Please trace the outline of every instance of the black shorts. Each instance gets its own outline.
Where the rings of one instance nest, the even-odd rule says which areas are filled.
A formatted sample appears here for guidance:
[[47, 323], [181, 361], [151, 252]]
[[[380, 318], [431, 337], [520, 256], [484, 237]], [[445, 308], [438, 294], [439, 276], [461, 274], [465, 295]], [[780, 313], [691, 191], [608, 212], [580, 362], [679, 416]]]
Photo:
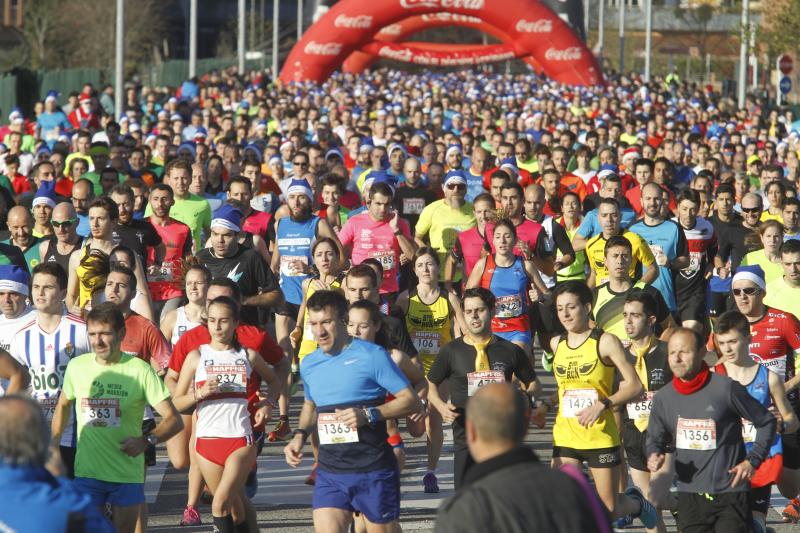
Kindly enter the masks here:
[[795, 470], [800, 469], [800, 433], [796, 432], [794, 433], [781, 435], [783, 446], [783, 467], [789, 469]]
[[276, 315], [286, 316], [292, 319], [296, 320], [300, 309], [300, 305], [291, 303], [284, 300], [280, 305], [275, 307], [274, 311]]
[[76, 452], [76, 447], [59, 446], [61, 459], [65, 467], [66, 477], [73, 480], [75, 476], [74, 471]]
[[579, 449], [557, 446], [553, 446], [552, 457], [571, 458], [583, 462], [587, 462], [590, 468], [609, 468], [617, 466], [621, 463], [620, 448], [615, 447], [596, 449]]
[[765, 514], [768, 514], [771, 498], [771, 492], [773, 485], [769, 484], [761, 487], [751, 489], [751, 510]]
[[649, 472], [647, 465], [646, 447], [645, 449], [647, 435], [646, 431], [641, 433], [633, 424], [628, 421], [624, 421], [622, 431], [623, 442], [627, 464], [632, 469], [640, 471]]
[[691, 320], [696, 321], [703, 322], [707, 316], [706, 307], [706, 297], [705, 293], [699, 292], [701, 293], [691, 294], [681, 298], [678, 302], [678, 313], [679, 324], [685, 321]]
[[677, 492], [677, 504], [678, 510], [677, 523], [680, 533], [705, 533], [711, 531], [730, 533], [747, 533], [751, 532], [752, 514], [750, 508], [750, 493], [745, 491], [711, 495], [682, 492]]

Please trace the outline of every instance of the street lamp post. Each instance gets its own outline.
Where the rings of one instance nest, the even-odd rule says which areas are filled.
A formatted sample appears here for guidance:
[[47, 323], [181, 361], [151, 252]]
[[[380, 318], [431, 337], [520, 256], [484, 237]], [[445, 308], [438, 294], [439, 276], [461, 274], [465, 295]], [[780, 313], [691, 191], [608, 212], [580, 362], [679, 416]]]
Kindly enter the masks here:
[[278, 77], [278, 55], [279, 25], [279, 0], [273, 0], [273, 21], [272, 56], [272, 78], [274, 82]]
[[197, 0], [190, 0], [190, 18], [189, 23], [190, 27], [189, 44], [189, 78], [196, 77], [197, 48]]
[[625, 33], [624, 29], [625, 19], [625, 4], [626, 0], [620, 0], [619, 5], [619, 66], [620, 74], [624, 74], [625, 67], [624, 66], [624, 49]]
[[115, 111], [116, 118], [118, 119], [122, 113], [123, 107], [124, 63], [124, 42], [125, 24], [124, 20], [125, 14], [125, 0], [117, 0], [116, 5], [116, 23], [115, 46], [115, 87], [114, 91]]
[[651, 65], [652, 43], [652, 0], [645, 0], [646, 4], [645, 8], [646, 24], [645, 57], [644, 81], [648, 84], [651, 80]]
[[238, 0], [238, 31], [237, 40], [238, 66], [239, 74], [243, 76], [245, 68], [245, 34], [246, 30], [245, 23], [245, 0]]
[[739, 67], [738, 86], [738, 104], [739, 108], [743, 108], [745, 104], [746, 87], [748, 66], [747, 61], [748, 34], [749, 26], [749, 0], [743, 0], [742, 5], [742, 15], [741, 26]]

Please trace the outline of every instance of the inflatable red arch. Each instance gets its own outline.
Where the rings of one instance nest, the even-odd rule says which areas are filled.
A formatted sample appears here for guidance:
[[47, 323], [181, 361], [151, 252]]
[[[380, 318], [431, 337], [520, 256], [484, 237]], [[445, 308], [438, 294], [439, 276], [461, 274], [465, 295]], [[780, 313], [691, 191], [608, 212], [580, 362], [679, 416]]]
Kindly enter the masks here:
[[[505, 48], [494, 48], [502, 60], [513, 52], [513, 57], [530, 58], [529, 63], [540, 65], [546, 75], [558, 82], [573, 85], [595, 85], [604, 83], [597, 61], [589, 50], [563, 21], [545, 5], [537, 0], [505, 0], [501, 2], [486, 0], [341, 0], [307, 31], [291, 51], [279, 76], [283, 82], [324, 81], [355, 52], [365, 49], [369, 52], [381, 51], [374, 43], [382, 29], [416, 16], [445, 13], [462, 16], [453, 18], [452, 25], [462, 25], [462, 17], [476, 18], [486, 24], [485, 30], [493, 28]], [[457, 48], [449, 51], [435, 50], [426, 43], [411, 43], [414, 45], [394, 44], [395, 56], [401, 57], [398, 51], [404, 51], [403, 57], [420, 52], [435, 53], [450, 57]], [[471, 48], [462, 53], [475, 55], [483, 53]]]
[[[366, 45], [359, 51], [353, 52], [345, 61], [342, 67], [343, 72], [358, 73], [366, 69], [375, 61], [381, 57], [381, 53], [375, 54], [368, 53], [365, 49], [375, 47], [374, 42], [387, 43], [400, 42], [407, 37], [425, 29], [455, 25], [475, 29], [496, 38], [502, 42], [507, 42], [511, 39], [508, 34], [474, 17], [450, 14], [446, 12], [432, 14], [418, 15], [407, 18], [397, 23], [385, 27], [375, 34], [375, 41]], [[440, 59], [440, 64], [445, 64], [449, 60], [455, 60], [458, 53], [470, 49], [471, 45], [426, 43], [427, 50], [436, 53]], [[481, 54], [477, 54], [475, 64], [482, 62], [481, 59], [492, 61], [492, 51], [484, 49]], [[538, 71], [542, 70], [541, 65], [530, 56], [521, 58]], [[550, 21], [537, 21], [530, 24], [539, 24], [538, 29], [545, 30], [550, 27]], [[419, 49], [422, 43], [405, 43], [410, 45], [414, 45]]]

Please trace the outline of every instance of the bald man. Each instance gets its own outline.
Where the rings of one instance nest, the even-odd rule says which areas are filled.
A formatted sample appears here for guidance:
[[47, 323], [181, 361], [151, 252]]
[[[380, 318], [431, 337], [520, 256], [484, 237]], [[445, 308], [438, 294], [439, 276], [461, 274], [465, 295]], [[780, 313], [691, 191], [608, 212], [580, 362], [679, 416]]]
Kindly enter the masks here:
[[[435, 532], [440, 533], [499, 531], [552, 531], [555, 523], [559, 532], [607, 531], [610, 527], [596, 495], [566, 474], [541, 464], [535, 453], [523, 443], [528, 427], [529, 406], [528, 399], [508, 383], [497, 383], [484, 386], [468, 401], [465, 424], [467, 444], [476, 464], [467, 470], [461, 490], [443, 503], [438, 512]], [[575, 469], [575, 476], [582, 475]], [[557, 507], [551, 504], [558, 500]]]
[[77, 233], [83, 237], [87, 237], [90, 232], [88, 213], [89, 206], [94, 198], [94, 191], [92, 182], [85, 178], [81, 178], [73, 184], [71, 200], [77, 214], [79, 222], [78, 221]]
[[28, 209], [22, 206], [15, 206], [8, 212], [7, 224], [11, 237], [2, 243], [14, 245], [23, 253], [29, 270], [32, 270], [41, 260], [39, 252], [39, 246], [40, 240], [33, 236], [34, 219]]
[[74, 207], [71, 202], [61, 202], [53, 210], [51, 221], [54, 233], [50, 238], [39, 243], [39, 255], [43, 262], [57, 262], [68, 274], [69, 268], [69, 258], [72, 252], [81, 247], [83, 237], [77, 234], [78, 217]]
[[467, 192], [466, 197], [467, 201], [472, 202], [476, 196], [486, 191], [484, 181], [484, 173], [487, 169], [488, 152], [481, 147], [477, 146], [472, 151], [470, 159], [470, 166], [467, 172]]

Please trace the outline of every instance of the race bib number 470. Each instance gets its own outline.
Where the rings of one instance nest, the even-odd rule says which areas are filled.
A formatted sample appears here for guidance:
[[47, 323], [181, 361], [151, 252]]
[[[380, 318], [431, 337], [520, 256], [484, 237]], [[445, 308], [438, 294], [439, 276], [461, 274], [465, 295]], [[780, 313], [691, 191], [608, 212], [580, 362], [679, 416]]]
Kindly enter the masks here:
[[327, 445], [359, 442], [358, 432], [342, 422], [340, 418], [334, 413], [320, 413], [318, 416], [318, 431], [320, 444]]
[[576, 418], [581, 411], [598, 401], [598, 390], [593, 389], [573, 389], [565, 390], [561, 400], [561, 416], [567, 418]]
[[703, 451], [716, 449], [716, 425], [714, 419], [685, 419], [679, 417], [677, 422], [676, 441], [676, 448], [688, 450], [699, 450]]
[[478, 372], [467, 373], [468, 396], [474, 395], [482, 387], [492, 383], [505, 383], [505, 374], [501, 371], [478, 371]]
[[83, 398], [81, 401], [81, 412], [85, 426], [112, 428], [119, 428], [121, 423], [120, 403], [118, 398]]

